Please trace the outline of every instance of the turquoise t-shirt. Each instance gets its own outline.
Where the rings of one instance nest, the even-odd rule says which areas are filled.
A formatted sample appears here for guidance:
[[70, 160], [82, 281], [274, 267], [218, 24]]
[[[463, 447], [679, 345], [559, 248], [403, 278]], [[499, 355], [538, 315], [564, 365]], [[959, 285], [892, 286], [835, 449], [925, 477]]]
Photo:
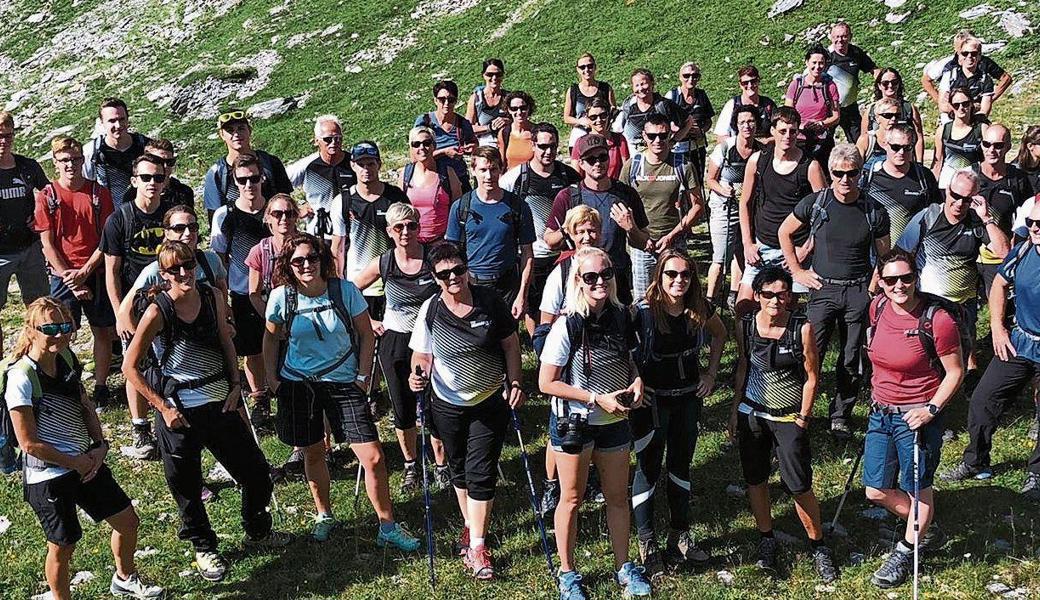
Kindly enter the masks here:
[[[358, 371], [358, 353], [345, 325], [340, 319], [326, 291], [318, 297], [309, 297], [301, 293], [297, 294], [297, 313], [293, 322], [284, 364], [279, 374], [282, 380], [301, 381], [301, 376], [290, 373], [314, 374], [320, 372], [341, 359], [345, 353], [350, 353], [349, 357], [332, 371], [320, 377], [319, 381], [346, 383], [354, 382]], [[369, 308], [358, 287], [349, 281], [340, 280], [344, 304], [351, 317], [356, 317]], [[279, 286], [272, 291], [267, 304], [266, 320], [281, 325], [286, 321], [286, 286]]]

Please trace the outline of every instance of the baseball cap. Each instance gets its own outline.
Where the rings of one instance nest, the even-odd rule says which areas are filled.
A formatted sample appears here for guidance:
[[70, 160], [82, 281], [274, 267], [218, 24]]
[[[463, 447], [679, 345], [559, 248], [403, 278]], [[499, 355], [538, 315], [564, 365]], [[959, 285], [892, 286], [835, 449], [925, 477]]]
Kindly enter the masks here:
[[581, 158], [596, 150], [608, 150], [608, 144], [606, 138], [599, 134], [593, 133], [589, 133], [580, 138], [577, 142], [576, 147], [578, 154]]
[[372, 157], [378, 160], [381, 160], [380, 154], [378, 148], [374, 142], [362, 141], [353, 146], [351, 150], [351, 160], [357, 160], [363, 157]]

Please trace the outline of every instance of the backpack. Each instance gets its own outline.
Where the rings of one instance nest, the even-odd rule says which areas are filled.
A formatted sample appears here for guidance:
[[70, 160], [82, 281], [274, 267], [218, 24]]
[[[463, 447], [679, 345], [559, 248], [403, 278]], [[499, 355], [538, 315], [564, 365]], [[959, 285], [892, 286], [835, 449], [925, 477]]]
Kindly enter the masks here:
[[[517, 194], [505, 192], [501, 201], [507, 202], [511, 217], [511, 225], [515, 246], [518, 253], [521, 246], [522, 207], [524, 202]], [[471, 211], [472, 202], [475, 192], [470, 190], [459, 198], [459, 208], [457, 212], [457, 223], [459, 230], [459, 240], [458, 244], [465, 255], [467, 251], [466, 225]]]
[[[943, 213], [944, 204], [940, 203], [938, 204], [930, 204], [926, 209], [920, 223], [918, 243], [919, 248], [924, 242], [925, 236], [935, 224]], [[976, 222], [973, 232], [975, 236], [981, 239], [983, 235], [984, 228], [980, 223]], [[977, 216], [973, 216], [974, 212], [969, 212], [967, 219], [973, 220], [977, 220]], [[909, 249], [916, 254], [917, 248]]]
[[[435, 160], [436, 169], [438, 175], [440, 188], [446, 191], [450, 197], [451, 190], [447, 164], [439, 160]], [[415, 162], [409, 162], [404, 167], [402, 179], [402, 191], [407, 192], [415, 171]]]
[[[91, 206], [94, 218], [96, 233], [100, 238], [103, 228], [103, 224], [101, 221], [101, 200], [97, 190], [98, 186], [96, 181], [90, 180], [91, 188], [90, 194], [91, 198]], [[48, 184], [49, 193], [46, 197], [46, 202], [48, 214], [52, 222], [59, 209], [61, 200], [57, 188], [53, 182]]]
[[[924, 167], [919, 163], [915, 161], [910, 163], [918, 181], [922, 197], [926, 198], [929, 196], [930, 186], [927, 178], [924, 173]], [[883, 164], [879, 162], [874, 168], [866, 170], [859, 185], [862, 191], [866, 192], [874, 177], [875, 173], [883, 168]]]
[[286, 306], [286, 314], [283, 327], [284, 335], [280, 349], [278, 374], [283, 369], [287, 370], [291, 375], [298, 377], [305, 381], [316, 381], [340, 367], [351, 356], [357, 351], [357, 339], [350, 313], [346, 305], [340, 278], [328, 278], [327, 283], [327, 292], [332, 308], [339, 319], [345, 326], [351, 341], [350, 347], [335, 361], [329, 365], [315, 372], [306, 374], [300, 372], [286, 364], [286, 356], [293, 323], [296, 317], [302, 313], [317, 313], [330, 307], [322, 306], [301, 311], [298, 307], [299, 301], [299, 293], [297, 289], [290, 285], [285, 286]]
[[[929, 358], [930, 366], [942, 377], [946, 375], [935, 346], [934, 329], [935, 314], [940, 310], [945, 311], [953, 320], [959, 335], [960, 348], [965, 363], [974, 345], [970, 330], [962, 307], [958, 304], [936, 295], [919, 291], [916, 293], [926, 305], [918, 320], [917, 329], [906, 332], [907, 337], [917, 336]], [[866, 333], [866, 348], [869, 349], [883, 310], [889, 301], [886, 295], [880, 295], [878, 301], [870, 310], [868, 327]]]
[[[836, 200], [828, 187], [815, 193], [814, 201], [811, 208], [809, 224], [809, 237], [814, 239], [820, 229], [829, 219], [827, 208]], [[870, 232], [875, 232], [881, 221], [883, 208], [875, 201], [864, 194], [856, 203], [865, 205], [865, 216]], [[870, 248], [870, 264], [876, 263], [876, 250], [873, 243]]]
[[[829, 93], [829, 85], [833, 82], [833, 78], [828, 74], [824, 73], [821, 77], [822, 93], [827, 110], [830, 111], [834, 110], [833, 99]], [[803, 92], [808, 87], [804, 85], [804, 76], [801, 74], [797, 74], [794, 79], [796, 86], [795, 93], [792, 102], [793, 105], [797, 105], [798, 100]]]
[[[136, 325], [147, 309], [153, 302], [153, 298], [149, 296], [149, 288], [140, 288], [135, 291], [131, 304], [131, 311], [132, 319]], [[195, 260], [202, 269], [204, 273], [204, 279], [198, 283], [204, 283], [211, 287], [216, 287], [216, 276], [203, 250], [195, 250]]]
[[[756, 177], [754, 195], [755, 207], [756, 211], [759, 209], [764, 201], [764, 190], [762, 181], [766, 167], [771, 165], [774, 155], [775, 149], [775, 145], [771, 143], [765, 146], [760, 152], [755, 171]], [[808, 169], [802, 169], [803, 163], [810, 163], [813, 159], [808, 152], [803, 151], [802, 156], [794, 171], [793, 170], [790, 174], [778, 177], [787, 177], [791, 175], [796, 175], [799, 179], [798, 185], [801, 189], [808, 185]], [[804, 181], [800, 180], [804, 177]]]
[[[565, 318], [568, 339], [570, 343], [569, 353], [566, 364], [562, 369], [563, 375], [569, 373], [574, 360], [586, 337], [590, 333], [587, 318], [579, 313], [569, 313]], [[631, 352], [632, 344], [632, 336], [635, 332], [630, 314], [626, 309], [609, 304], [605, 310], [610, 311], [611, 322], [610, 337], [617, 337], [620, 331], [620, 341], [627, 351]], [[586, 345], [581, 359], [584, 376], [588, 378], [591, 374], [593, 369], [593, 361], [590, 347]]]
[[[796, 310], [791, 312], [783, 339], [787, 347], [791, 348], [793, 357], [799, 362], [804, 361], [804, 346], [800, 330], [809, 319], [803, 310]], [[752, 351], [752, 343], [753, 337], [756, 333], [756, 325], [755, 316], [758, 311], [742, 315], [740, 324], [743, 337], [743, 347], [744, 355], [749, 361]]]
[[[20, 363], [20, 359], [12, 356], [0, 362], [0, 399], [6, 396], [7, 374], [12, 369], [20, 369], [29, 380], [32, 386], [32, 398], [34, 414], [37, 409], [37, 405], [43, 396], [43, 392], [36, 369], [28, 364]], [[6, 438], [6, 444], [14, 448], [19, 448], [19, 444], [8, 407], [6, 401], [0, 400], [0, 437]], [[66, 347], [58, 355], [68, 368], [78, 384], [80, 378], [81, 368], [70, 348]], [[33, 461], [32, 468], [46, 468], [47, 463], [25, 454], [27, 463]], [[0, 444], [1, 449], [4, 444]]]
[[[214, 179], [223, 204], [231, 208], [236, 200], [228, 198], [228, 193], [232, 185], [231, 179], [233, 175], [233, 171], [227, 163], [225, 159], [221, 158], [215, 163], [216, 171], [214, 175]], [[262, 174], [265, 179], [264, 184], [269, 186], [269, 182], [273, 180], [273, 165], [270, 154], [255, 149], [254, 153], [260, 161]]]
[[[98, 175], [98, 164], [107, 164], [102, 158], [104, 154], [101, 149], [101, 145], [104, 135], [99, 135], [91, 140], [90, 165], [95, 182]], [[137, 157], [144, 153], [144, 149], [151, 140], [142, 134], [134, 132], [131, 135], [132, 142], [128, 150], [134, 149]], [[109, 187], [109, 181], [99, 182], [105, 187]]]
[[[765, 134], [769, 131], [771, 122], [772, 114], [776, 107], [775, 103], [772, 99], [759, 94], [759, 103], [756, 107], [759, 112], [757, 123], [756, 135], [760, 136]], [[736, 114], [737, 108], [744, 105], [742, 101], [742, 94], [737, 94], [732, 97], [732, 107], [730, 123], [730, 130], [735, 136], [737, 131]]]
[[637, 309], [635, 316], [635, 330], [637, 337], [637, 342], [635, 356], [637, 364], [645, 367], [652, 362], [663, 368], [669, 369], [674, 368], [684, 382], [688, 376], [685, 365], [692, 359], [696, 363], [701, 347], [705, 344], [706, 335], [702, 326], [693, 336], [693, 345], [678, 353], [659, 353], [655, 349], [657, 330], [652, 310], [645, 305]]

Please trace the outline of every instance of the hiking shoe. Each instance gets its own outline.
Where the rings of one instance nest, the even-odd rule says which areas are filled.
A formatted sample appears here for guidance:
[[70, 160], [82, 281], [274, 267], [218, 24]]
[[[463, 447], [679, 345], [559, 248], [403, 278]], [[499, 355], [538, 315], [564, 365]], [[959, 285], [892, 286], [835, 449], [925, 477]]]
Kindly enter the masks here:
[[300, 475], [304, 473], [304, 452], [302, 448], [294, 448], [290, 456], [282, 466], [282, 470], [285, 475]]
[[435, 481], [435, 486], [439, 491], [448, 489], [452, 487], [451, 483], [451, 479], [447, 465], [436, 466], [434, 479]]
[[400, 486], [400, 492], [403, 494], [407, 494], [417, 490], [420, 486], [420, 482], [421, 478], [418, 472], [418, 468], [414, 462], [410, 464], [405, 463], [402, 479]]
[[907, 551], [902, 548], [901, 545], [897, 545], [886, 560], [876, 572], [871, 576], [871, 582], [878, 587], [882, 589], [887, 589], [901, 585], [905, 582], [912, 568], [912, 551]]
[[615, 576], [617, 583], [623, 588], [622, 593], [622, 598], [647, 597], [651, 596], [652, 587], [649, 581], [646, 577], [644, 568], [635, 566], [632, 562], [625, 562]]
[[315, 541], [320, 542], [324, 542], [328, 540], [335, 525], [335, 519], [330, 515], [318, 515], [315, 520], [315, 524], [312, 531], [312, 536]]
[[256, 538], [246, 535], [243, 540], [243, 545], [258, 548], [267, 548], [267, 549], [284, 547], [293, 541], [293, 536], [289, 533], [272, 530], [265, 536], [260, 538]]
[[1032, 473], [1028, 473], [1025, 481], [1020, 491], [1023, 497], [1034, 502], [1040, 502], [1040, 474]]
[[461, 532], [458, 540], [455, 544], [455, 552], [460, 556], [465, 557], [469, 548], [470, 542], [470, 532], [469, 528], [464, 526]]
[[225, 560], [220, 555], [215, 552], [195, 552], [195, 560], [198, 571], [204, 580], [212, 582], [216, 582], [220, 581], [225, 577], [228, 566]]
[[140, 460], [154, 460], [156, 457], [155, 439], [150, 424], [145, 423], [141, 425], [133, 425], [133, 444], [128, 453], [131, 457]]
[[134, 573], [130, 575], [125, 579], [120, 579], [116, 573], [113, 573], [110, 586], [110, 593], [117, 596], [126, 596], [141, 599], [149, 599], [162, 597], [164, 593], [164, 589], [158, 586], [150, 585], [143, 581], [138, 573]]
[[584, 499], [585, 502], [594, 502], [598, 504], [602, 504], [605, 503], [605, 498], [602, 492], [598, 471], [594, 468], [590, 468]]
[[834, 563], [833, 551], [825, 545], [821, 545], [812, 550], [812, 556], [815, 569], [823, 583], [828, 584], [838, 579], [838, 571]]
[[543, 489], [543, 494], [541, 502], [541, 514], [543, 518], [554, 513], [559, 503], [560, 493], [559, 480], [544, 480]]
[[394, 523], [394, 528], [389, 533], [385, 533], [380, 528], [376, 541], [377, 545], [384, 547], [389, 545], [406, 552], [413, 552], [419, 549], [420, 544], [420, 540], [410, 533], [399, 523]]
[[771, 537], [767, 538], [763, 537], [759, 542], [757, 550], [758, 558], [755, 565], [760, 569], [768, 571], [776, 571], [776, 564], [777, 542], [775, 538]]
[[464, 562], [472, 570], [472, 574], [477, 580], [486, 581], [494, 578], [494, 572], [491, 560], [492, 560], [491, 552], [487, 549], [486, 545], [482, 545], [476, 548], [468, 548]]
[[99, 384], [95, 386], [92, 399], [95, 407], [95, 412], [100, 415], [103, 412], [112, 404], [112, 397], [111, 392], [107, 385], [101, 385]]
[[1029, 440], [1036, 442], [1040, 431], [1040, 420], [1034, 419], [1032, 422], [1027, 434]]
[[701, 564], [710, 560], [710, 556], [696, 545], [692, 535], [687, 531], [673, 531], [669, 533], [667, 540], [665, 554], [665, 561], [673, 565], [678, 566], [693, 564]]
[[929, 526], [926, 532], [921, 538], [919, 544], [919, 548], [921, 552], [938, 550], [944, 546], [948, 540], [948, 538], [944, 531], [933, 521]]
[[568, 571], [558, 573], [558, 578], [559, 600], [587, 600], [584, 590], [581, 584], [582, 578], [581, 574], [576, 571]]
[[992, 476], [992, 472], [990, 468], [977, 469], [968, 465], [962, 461], [955, 467], [939, 474], [939, 478], [944, 481], [951, 482], [962, 481], [971, 479], [980, 480], [989, 480]]
[[851, 439], [852, 435], [851, 430], [846, 422], [837, 420], [832, 420], [830, 427], [830, 432], [836, 439], [843, 440]]
[[655, 539], [651, 538], [646, 540], [640, 539], [638, 542], [640, 556], [643, 568], [648, 576], [653, 580], [658, 578], [664, 574], [664, 565]]

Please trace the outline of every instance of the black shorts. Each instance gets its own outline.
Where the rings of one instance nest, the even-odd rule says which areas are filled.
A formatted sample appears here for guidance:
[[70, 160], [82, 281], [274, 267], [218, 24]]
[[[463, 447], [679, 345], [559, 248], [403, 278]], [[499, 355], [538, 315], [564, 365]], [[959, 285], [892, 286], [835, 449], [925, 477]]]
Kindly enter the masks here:
[[772, 450], [775, 448], [780, 467], [781, 481], [793, 496], [810, 491], [812, 487], [811, 451], [807, 431], [793, 422], [779, 422], [748, 414], [738, 413], [738, 434], [740, 457], [745, 480], [750, 485], [758, 485], [766, 482], [770, 476]]
[[511, 308], [519, 293], [520, 277], [516, 267], [507, 269], [494, 279], [482, 279], [471, 274], [470, 277], [471, 284], [490, 288], [503, 298], [507, 306]]
[[46, 481], [23, 485], [23, 496], [35, 512], [48, 541], [60, 546], [75, 545], [82, 537], [82, 531], [77, 512], [77, 506], [96, 522], [100, 522], [121, 512], [132, 505], [130, 499], [115, 480], [107, 466], [102, 466], [94, 478], [85, 483], [80, 480], [80, 475], [74, 471]]
[[49, 279], [50, 283], [50, 295], [67, 306], [72, 314], [73, 322], [77, 330], [85, 313], [89, 326], [100, 328], [114, 327], [116, 320], [106, 289], [103, 270], [99, 268], [86, 279], [85, 284], [90, 290], [92, 294], [92, 299], [79, 300], [61, 278], [51, 275]]
[[437, 398], [433, 400], [431, 420], [435, 425], [436, 435], [443, 443], [453, 487], [467, 490], [469, 497], [480, 502], [494, 499], [497, 482], [497, 467], [510, 418], [509, 407], [501, 393], [497, 391], [475, 406], [459, 406]]
[[264, 332], [266, 324], [264, 316], [257, 313], [247, 295], [231, 292], [230, 296], [232, 313], [235, 325], [235, 336], [233, 340], [237, 356], [244, 357], [262, 354], [262, 345]]
[[394, 419], [395, 429], [406, 430], [416, 427], [417, 403], [416, 395], [408, 386], [408, 377], [411, 371], [410, 363], [412, 354], [409, 344], [411, 335], [387, 329], [381, 337], [378, 358], [380, 367], [386, 382]]
[[353, 383], [283, 381], [277, 391], [278, 407], [275, 423], [279, 438], [283, 443], [295, 447], [307, 447], [323, 440], [325, 433], [325, 419], [327, 419], [333, 436], [337, 443], [364, 443], [378, 441], [378, 432], [364, 393]]
[[549, 256], [551, 257], [533, 258], [532, 274], [527, 293], [526, 314], [536, 322], [540, 322], [540, 305], [547, 279], [554, 268], [558, 257], [556, 256]]
[[380, 321], [384, 319], [385, 305], [386, 303], [385, 296], [381, 295], [379, 296], [364, 296], [368, 307], [370, 319]]

